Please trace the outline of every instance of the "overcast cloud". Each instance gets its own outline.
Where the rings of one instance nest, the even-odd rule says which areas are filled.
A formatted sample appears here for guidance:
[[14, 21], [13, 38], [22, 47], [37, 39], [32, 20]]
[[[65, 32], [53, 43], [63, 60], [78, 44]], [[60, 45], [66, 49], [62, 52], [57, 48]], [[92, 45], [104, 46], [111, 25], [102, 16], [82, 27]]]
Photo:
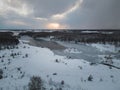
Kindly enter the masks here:
[[119, 29], [120, 27], [120, 0], [0, 0], [0, 28], [17, 29], [46, 29], [44, 28], [53, 29], [61, 29], [65, 28], [74, 29], [97, 29], [97, 28], [102, 29]]

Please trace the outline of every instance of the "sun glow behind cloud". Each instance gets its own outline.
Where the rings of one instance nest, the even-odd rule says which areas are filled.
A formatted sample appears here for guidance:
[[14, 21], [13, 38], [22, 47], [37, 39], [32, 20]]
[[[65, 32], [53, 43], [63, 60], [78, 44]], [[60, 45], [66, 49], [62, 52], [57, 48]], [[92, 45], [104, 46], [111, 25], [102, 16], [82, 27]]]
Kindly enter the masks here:
[[56, 14], [51, 16], [51, 20], [54, 21], [56, 21], [56, 22], [56, 23], [49, 23], [45, 26], [49, 29], [64, 29], [69, 28], [69, 25], [62, 25], [58, 23], [57, 23], [57, 20], [59, 23], [59, 19], [60, 20], [64, 19], [67, 15], [73, 12], [79, 8], [83, 1], [84, 0], [77, 0], [74, 5], [69, 8], [68, 9], [68, 10], [62, 13]]
[[69, 27], [66, 25], [62, 25], [58, 23], [48, 23], [46, 26], [46, 28], [51, 29], [64, 29]]

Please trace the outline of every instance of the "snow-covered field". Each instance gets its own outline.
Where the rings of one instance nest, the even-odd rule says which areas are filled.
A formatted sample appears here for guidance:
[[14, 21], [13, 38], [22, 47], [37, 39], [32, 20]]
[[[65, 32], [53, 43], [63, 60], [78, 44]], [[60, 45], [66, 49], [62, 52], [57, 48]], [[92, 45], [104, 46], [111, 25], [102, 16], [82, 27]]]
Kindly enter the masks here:
[[[20, 44], [13, 49], [9, 49], [1, 50], [0, 53], [0, 69], [4, 70], [3, 71], [3, 77], [4, 78], [0, 79], [0, 90], [28, 90], [28, 84], [30, 80], [30, 77], [35, 76], [39, 76], [42, 78], [44, 86], [46, 89], [47, 90], [61, 90], [60, 87], [64, 90], [120, 90], [120, 69], [113, 68], [109, 68], [111, 67], [100, 64], [92, 64], [89, 62], [81, 58], [82, 59], [77, 59], [67, 58], [67, 56], [62, 56], [54, 54], [54, 52], [47, 48], [43, 48], [29, 45], [24, 43], [21, 40]], [[69, 48], [63, 51], [66, 53], [70, 53], [81, 54], [83, 53], [76, 48]], [[100, 52], [106, 50], [106, 47], [100, 46]], [[120, 66], [120, 62], [119, 60], [115, 60], [118, 62], [116, 65]], [[93, 47], [99, 49], [96, 45], [92, 45]], [[110, 45], [108, 48], [107, 46], [107, 50], [109, 50], [111, 49]], [[61, 84], [61, 81], [64, 81], [64, 85]], [[102, 60], [103, 58], [104, 60], [103, 56], [100, 56]], [[89, 77], [91, 77], [91, 80], [89, 80]]]

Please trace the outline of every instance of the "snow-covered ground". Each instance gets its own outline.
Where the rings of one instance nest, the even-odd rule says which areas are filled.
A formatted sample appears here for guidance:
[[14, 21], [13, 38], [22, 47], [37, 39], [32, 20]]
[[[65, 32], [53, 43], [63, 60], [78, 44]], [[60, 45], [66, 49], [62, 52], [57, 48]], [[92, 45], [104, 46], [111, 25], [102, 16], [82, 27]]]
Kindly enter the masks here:
[[65, 49], [64, 52], [65, 53], [78, 53], [78, 54], [83, 52], [79, 51], [75, 48], [67, 48], [69, 49]]
[[[112, 68], [110, 68], [107, 66], [100, 64], [93, 65], [89, 62], [83, 59], [72, 59], [68, 58], [65, 56], [55, 55], [50, 49], [46, 48], [37, 47], [26, 44], [21, 42], [21, 43], [13, 49], [9, 49], [3, 50], [0, 51], [0, 69], [4, 70], [3, 71], [3, 79], [0, 79], [0, 90], [28, 90], [28, 84], [31, 76], [32, 78], [33, 74], [35, 76], [40, 76], [42, 79], [44, 83], [44, 88], [45, 86], [46, 90], [50, 90], [52, 88], [55, 90], [60, 87], [63, 89], [61, 90], [120, 90], [120, 85], [119, 87], [120, 81], [120, 69]], [[83, 52], [76, 50], [78, 49], [66, 49], [65, 52], [73, 53], [81, 53]], [[88, 80], [89, 76], [92, 76], [92, 80], [90, 81]], [[61, 85], [61, 81], [63, 81], [66, 83], [63, 85]], [[120, 62], [118, 59], [117, 62]]]
[[115, 50], [116, 47], [113, 45], [107, 44], [103, 45], [105, 44], [92, 44], [91, 46], [95, 47], [96, 48], [102, 52], [107, 52], [107, 51], [111, 52], [115, 52], [116, 48]]

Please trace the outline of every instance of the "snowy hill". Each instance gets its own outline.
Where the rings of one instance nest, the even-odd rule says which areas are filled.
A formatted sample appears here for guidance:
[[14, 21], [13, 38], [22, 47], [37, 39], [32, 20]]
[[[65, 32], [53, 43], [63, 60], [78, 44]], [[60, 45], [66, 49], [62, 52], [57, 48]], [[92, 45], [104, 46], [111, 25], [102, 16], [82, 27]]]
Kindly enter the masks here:
[[[35, 76], [39, 76], [42, 78], [44, 86], [46, 89], [47, 90], [120, 90], [120, 85], [119, 87], [120, 81], [120, 69], [112, 68], [108, 68], [110, 67], [101, 64], [97, 64], [93, 65], [89, 62], [86, 61], [82, 59], [71, 59], [64, 56], [55, 55], [50, 49], [46, 48], [37, 47], [26, 44], [21, 41], [19, 45], [14, 47], [14, 49], [9, 49], [1, 50], [0, 53], [0, 69], [4, 70], [3, 71], [3, 77], [4, 78], [0, 79], [0, 90], [28, 90], [28, 84], [30, 80], [30, 77]], [[64, 84], [61, 84], [62, 81], [64, 81]], [[70, 51], [65, 51], [68, 52]]]

